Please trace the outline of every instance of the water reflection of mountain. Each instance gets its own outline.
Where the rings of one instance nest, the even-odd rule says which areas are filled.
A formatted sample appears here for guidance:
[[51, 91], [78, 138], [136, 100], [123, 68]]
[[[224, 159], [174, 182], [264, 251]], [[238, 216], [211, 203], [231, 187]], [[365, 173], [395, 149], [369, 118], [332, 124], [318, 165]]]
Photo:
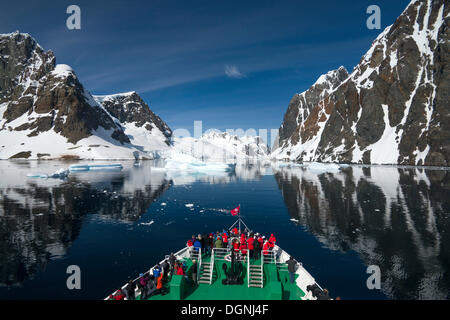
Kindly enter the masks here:
[[383, 292], [392, 298], [401, 299], [448, 299], [450, 290], [450, 192], [450, 171], [439, 170], [405, 169], [391, 167], [353, 167], [344, 168], [340, 173], [313, 174], [303, 168], [287, 169], [274, 169], [276, 179], [292, 218], [308, 228], [319, 240], [330, 249], [343, 251], [354, 250], [359, 253], [366, 265], [378, 265], [381, 270]]
[[170, 175], [165, 169], [154, 167], [162, 164], [146, 161], [136, 165], [132, 162], [122, 162], [124, 169], [120, 171], [92, 172], [73, 173], [66, 180], [52, 179], [26, 178], [28, 173], [42, 173], [51, 174], [61, 168], [67, 167], [69, 163], [53, 161], [1, 161], [0, 166], [0, 243], [0, 286], [20, 285], [25, 280], [31, 278], [40, 270], [45, 270], [48, 260], [64, 257], [75, 239], [79, 236], [83, 218], [89, 214], [95, 214], [96, 220], [124, 223], [134, 222], [147, 212], [152, 202], [158, 199], [171, 185], [184, 184], [191, 184], [198, 181], [205, 183], [228, 183], [238, 180], [251, 180], [260, 179], [267, 169], [257, 165], [237, 165], [235, 171], [231, 173], [199, 174], [184, 174]]
[[166, 179], [170, 180], [175, 185], [186, 185], [198, 182], [213, 184], [228, 183], [239, 181], [260, 180], [262, 176], [266, 175], [269, 169], [258, 163], [237, 163], [234, 171], [230, 172], [224, 172], [204, 173], [200, 172], [196, 173], [191, 173], [179, 171], [166, 171]]
[[95, 213], [100, 218], [124, 223], [135, 221], [148, 210], [152, 202], [160, 197], [169, 188], [170, 183], [164, 178], [164, 174], [152, 172], [146, 168], [129, 168], [119, 172], [100, 172], [71, 175], [66, 181], [52, 179], [27, 179], [25, 174], [38, 168], [41, 172], [54, 173], [53, 163], [45, 162], [38, 165], [34, 163], [24, 163], [2, 162], [0, 166], [0, 173], [3, 178], [0, 187], [0, 285], [18, 285], [35, 274], [38, 270], [44, 270], [49, 260], [64, 256], [72, 243], [79, 236], [82, 220], [85, 215]]

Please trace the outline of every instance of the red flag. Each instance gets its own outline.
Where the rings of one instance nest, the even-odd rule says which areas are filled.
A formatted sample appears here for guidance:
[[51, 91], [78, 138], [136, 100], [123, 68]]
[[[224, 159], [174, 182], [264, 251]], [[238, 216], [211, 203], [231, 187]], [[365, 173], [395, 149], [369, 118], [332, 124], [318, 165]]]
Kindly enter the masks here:
[[239, 206], [229, 212], [234, 216], [236, 216], [239, 212], [240, 214], [240, 204]]

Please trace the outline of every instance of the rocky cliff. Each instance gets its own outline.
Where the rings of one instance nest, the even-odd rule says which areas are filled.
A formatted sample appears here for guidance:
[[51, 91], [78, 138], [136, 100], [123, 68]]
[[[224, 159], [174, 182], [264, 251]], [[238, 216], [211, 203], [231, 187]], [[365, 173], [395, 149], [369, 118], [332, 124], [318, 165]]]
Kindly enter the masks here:
[[449, 16], [450, 4], [448, 0], [413, 0], [395, 22], [381, 33], [350, 75], [342, 67], [323, 76], [308, 90], [292, 98], [279, 131], [277, 147], [272, 154], [274, 158], [298, 161], [423, 165], [450, 166], [450, 120], [449, 99], [450, 79], [449, 64]]
[[100, 96], [94, 96], [95, 100], [104, 107], [109, 114], [120, 123], [125, 133], [132, 141], [135, 146], [139, 146], [144, 149], [156, 150], [160, 150], [171, 146], [172, 131], [164, 121], [154, 113], [139, 95], [135, 91], [126, 93]]
[[[134, 145], [133, 138], [126, 134], [121, 123], [101, 105], [97, 103], [81, 83], [72, 69], [66, 65], [56, 65], [55, 57], [51, 51], [44, 51], [30, 35], [17, 32], [0, 36], [0, 158], [27, 158], [31, 159], [42, 158], [61, 158], [59, 157], [104, 159], [121, 158], [134, 158], [137, 154], [145, 158], [148, 145]], [[164, 141], [172, 133], [167, 126], [165, 132]], [[146, 111], [156, 117], [150, 110]]]

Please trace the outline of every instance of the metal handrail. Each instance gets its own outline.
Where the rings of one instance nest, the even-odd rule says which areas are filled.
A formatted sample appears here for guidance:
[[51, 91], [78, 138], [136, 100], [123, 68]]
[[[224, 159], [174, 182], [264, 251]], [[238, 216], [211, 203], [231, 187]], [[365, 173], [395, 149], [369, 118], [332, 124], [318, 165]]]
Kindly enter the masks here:
[[250, 256], [249, 258], [250, 254], [250, 250], [247, 250], [247, 273], [248, 283], [248, 287], [250, 287]]
[[215, 250], [213, 247], [212, 251], [210, 263], [210, 278], [209, 283], [211, 286], [212, 282], [212, 277], [214, 269], [214, 254], [215, 256], [214, 250]]
[[[264, 260], [267, 263], [276, 263], [275, 254], [272, 250], [265, 250], [263, 249], [261, 253], [262, 253], [263, 260], [265, 258], [268, 258], [269, 260], [269, 262], [266, 261], [268, 260]], [[264, 253], [268, 253], [266, 254], [264, 256]]]
[[[189, 248], [190, 247], [185, 247], [175, 253], [174, 252], [174, 256], [179, 256], [185, 253]], [[151, 273], [156, 265], [155, 266], [150, 268], [149, 270], [142, 274], [145, 274], [143, 275], [149, 274]], [[166, 255], [164, 259], [159, 262], [159, 265], [162, 265], [165, 260], [168, 260], [169, 256]], [[120, 288], [120, 289], [124, 290], [127, 287], [128, 283], [127, 283]], [[138, 277], [133, 280], [133, 283], [135, 283], [141, 278], [139, 277]], [[116, 294], [118, 290], [116, 290], [110, 295], [112, 295]], [[135, 290], [135, 295], [139, 290], [137, 287]], [[109, 300], [109, 296], [108, 296], [103, 300]]]
[[198, 251], [198, 262], [197, 279], [197, 284], [199, 280], [200, 279], [200, 275], [201, 269], [202, 259], [201, 248], [199, 248]]
[[[229, 252], [229, 248], [214, 248], [212, 249], [216, 251], [214, 252], [220, 253], [220, 254], [217, 260], [224, 260], [225, 255]], [[222, 253], [224, 253], [226, 254], [222, 256]]]
[[263, 274], [264, 268], [264, 261], [263, 250], [261, 250], [261, 288], [263, 288], [264, 278], [264, 272]]

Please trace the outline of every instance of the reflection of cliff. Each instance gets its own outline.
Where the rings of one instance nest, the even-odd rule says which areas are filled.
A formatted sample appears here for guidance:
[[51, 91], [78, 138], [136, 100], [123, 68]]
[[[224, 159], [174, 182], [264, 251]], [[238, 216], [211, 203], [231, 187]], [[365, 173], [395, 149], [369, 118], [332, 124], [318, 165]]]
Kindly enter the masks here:
[[44, 270], [49, 260], [64, 256], [74, 240], [78, 237], [84, 216], [88, 214], [95, 214], [102, 219], [106, 219], [121, 222], [130, 222], [138, 220], [149, 208], [152, 202], [159, 198], [171, 185], [160, 176], [140, 174], [137, 168], [137, 178], [131, 173], [127, 171], [116, 173], [110, 173], [108, 180], [104, 174], [102, 181], [96, 180], [94, 176], [75, 176], [66, 181], [54, 181], [29, 180], [25, 185], [22, 180], [24, 175], [18, 175], [16, 182], [9, 180], [6, 187], [0, 184], [0, 285], [19, 285], [40, 270]]
[[339, 173], [326, 173], [315, 175], [302, 168], [275, 170], [275, 176], [288, 208], [290, 216], [306, 227], [323, 243], [330, 249], [344, 251], [353, 250], [359, 253], [366, 265], [379, 265], [382, 275], [382, 289], [385, 294], [395, 299], [448, 299], [450, 290], [450, 200], [448, 196], [450, 189], [450, 172], [441, 170], [404, 169], [391, 167], [361, 167], [353, 166], [344, 169]]

